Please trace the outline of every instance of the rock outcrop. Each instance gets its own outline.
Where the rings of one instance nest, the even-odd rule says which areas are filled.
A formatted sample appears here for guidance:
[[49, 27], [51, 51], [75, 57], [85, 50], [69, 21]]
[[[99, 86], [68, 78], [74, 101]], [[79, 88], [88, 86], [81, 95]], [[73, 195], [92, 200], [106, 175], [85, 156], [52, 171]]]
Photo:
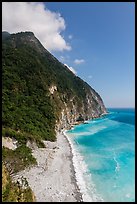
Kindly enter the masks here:
[[87, 89], [85, 90], [86, 94], [85, 100], [83, 101], [82, 101], [81, 105], [77, 104], [74, 99], [75, 98], [70, 99], [69, 104], [65, 102], [62, 103], [62, 107], [61, 112], [59, 119], [59, 121], [56, 126], [56, 130], [59, 131], [60, 131], [63, 129], [68, 129], [74, 124], [76, 124], [76, 122], [80, 123], [85, 121], [86, 120], [87, 120], [100, 117], [102, 115], [107, 113], [106, 109], [101, 98], [91, 87], [87, 85]]

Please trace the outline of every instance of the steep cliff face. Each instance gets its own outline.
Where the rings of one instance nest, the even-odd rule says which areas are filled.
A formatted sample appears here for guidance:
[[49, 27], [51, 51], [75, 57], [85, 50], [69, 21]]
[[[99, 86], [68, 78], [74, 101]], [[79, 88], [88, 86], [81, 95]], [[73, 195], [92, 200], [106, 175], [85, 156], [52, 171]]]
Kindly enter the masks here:
[[66, 66], [61, 63], [43, 47], [37, 38], [30, 32], [22, 32], [17, 34], [12, 34], [3, 40], [3, 50], [2, 54], [3, 66], [3, 76], [2, 74], [3, 82], [3, 116], [2, 114], [4, 128], [10, 127], [12, 129], [18, 132], [23, 132], [32, 135], [36, 135], [42, 139], [53, 140], [55, 139], [55, 132], [62, 130], [64, 128], [69, 128], [71, 124], [75, 123], [77, 121], [81, 121], [93, 118], [98, 117], [102, 114], [106, 113], [106, 109], [101, 98], [98, 93], [85, 82], [69, 70]]
[[63, 129], [67, 128], [67, 129], [71, 127], [71, 125], [76, 124], [76, 122], [82, 122], [86, 120], [100, 117], [101, 115], [106, 113], [106, 109], [101, 98], [92, 88], [87, 85], [85, 89], [85, 87], [83, 87], [85, 90], [85, 98], [80, 104], [76, 102], [74, 97], [70, 98], [69, 102], [67, 104], [64, 100], [62, 103], [61, 113], [59, 117], [59, 121], [57, 124], [56, 129], [59, 131]]

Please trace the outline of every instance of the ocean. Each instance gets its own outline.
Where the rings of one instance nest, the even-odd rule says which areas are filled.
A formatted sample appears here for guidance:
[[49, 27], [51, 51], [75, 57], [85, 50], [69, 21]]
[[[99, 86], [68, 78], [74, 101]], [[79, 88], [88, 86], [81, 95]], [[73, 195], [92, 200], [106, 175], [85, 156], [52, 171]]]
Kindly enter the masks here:
[[90, 201], [97, 202], [101, 201], [108, 202], [135, 202], [135, 109], [117, 108], [113, 109], [108, 109], [109, 113], [105, 115], [100, 118], [87, 121], [87, 123], [74, 126], [73, 128], [65, 133], [72, 147], [73, 159], [73, 163], [75, 168], [77, 181], [83, 196], [83, 201]]

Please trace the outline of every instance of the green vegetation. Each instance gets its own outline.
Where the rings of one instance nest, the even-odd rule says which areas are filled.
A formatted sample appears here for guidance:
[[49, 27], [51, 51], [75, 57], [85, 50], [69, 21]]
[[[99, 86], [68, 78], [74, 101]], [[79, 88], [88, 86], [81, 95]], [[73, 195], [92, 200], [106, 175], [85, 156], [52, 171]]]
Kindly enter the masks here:
[[19, 183], [12, 182], [11, 178], [8, 171], [5, 166], [6, 165], [2, 164], [2, 202], [35, 202], [35, 197], [32, 191], [28, 185], [26, 181], [26, 188], [21, 188], [23, 187], [18, 184]]
[[2, 136], [7, 137], [14, 138], [18, 141], [18, 145], [25, 144], [26, 144], [28, 140], [31, 142], [35, 142], [39, 148], [44, 148], [45, 146], [43, 142], [42, 143], [41, 138], [36, 136], [37, 135], [32, 135], [29, 133], [17, 131], [7, 127], [5, 129], [3, 126], [2, 131]]
[[[74, 104], [76, 104], [79, 110], [85, 98], [86, 94], [86, 90], [88, 90], [88, 85], [82, 80], [76, 76], [56, 59], [47, 51], [43, 47], [38, 40], [34, 37], [32, 33], [27, 32], [25, 33], [13, 34], [5, 40], [3, 40], [2, 53], [2, 100], [2, 124], [4, 129], [9, 131], [9, 127], [14, 132], [13, 136], [18, 137], [24, 142], [30, 137], [39, 143], [40, 139], [55, 141], [55, 124], [59, 119], [60, 112], [66, 101], [69, 107], [72, 104], [69, 104], [70, 99], [74, 98]], [[50, 86], [55, 84], [57, 87], [57, 92], [53, 97], [49, 91]], [[33, 37], [34, 42], [28, 40]], [[22, 132], [19, 134], [16, 132]]]
[[45, 80], [47, 77], [46, 73], [44, 73], [42, 62], [39, 62], [39, 57], [37, 57], [33, 50], [28, 46], [22, 46], [17, 49], [13, 48], [12, 46], [8, 44], [3, 44], [3, 67], [2, 80], [3, 78], [2, 101], [3, 104], [2, 109], [2, 115], [3, 127], [5, 128], [9, 127], [14, 130], [24, 132], [30, 135], [35, 135], [35, 138], [48, 140], [55, 141], [55, 130], [54, 132], [55, 124], [55, 119], [54, 110], [47, 92], [46, 82]]
[[33, 165], [37, 164], [36, 159], [32, 156], [31, 151], [31, 149], [27, 147], [25, 146], [27, 145], [22, 145], [18, 147], [14, 150], [9, 149], [4, 147], [2, 149], [2, 159], [8, 170], [10, 174], [16, 173], [20, 171], [25, 169], [27, 167], [31, 165]]

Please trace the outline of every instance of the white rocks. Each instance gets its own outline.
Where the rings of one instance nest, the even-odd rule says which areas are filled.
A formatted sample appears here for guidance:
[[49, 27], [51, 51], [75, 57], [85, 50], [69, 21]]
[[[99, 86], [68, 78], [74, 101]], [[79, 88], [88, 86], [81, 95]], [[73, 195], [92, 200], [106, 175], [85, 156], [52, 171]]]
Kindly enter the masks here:
[[18, 141], [9, 137], [2, 137], [2, 146], [6, 147], [10, 149], [15, 150], [17, 147], [17, 143]]
[[57, 91], [57, 87], [54, 85], [52, 85], [49, 89], [50, 92], [53, 96], [54, 91]]

